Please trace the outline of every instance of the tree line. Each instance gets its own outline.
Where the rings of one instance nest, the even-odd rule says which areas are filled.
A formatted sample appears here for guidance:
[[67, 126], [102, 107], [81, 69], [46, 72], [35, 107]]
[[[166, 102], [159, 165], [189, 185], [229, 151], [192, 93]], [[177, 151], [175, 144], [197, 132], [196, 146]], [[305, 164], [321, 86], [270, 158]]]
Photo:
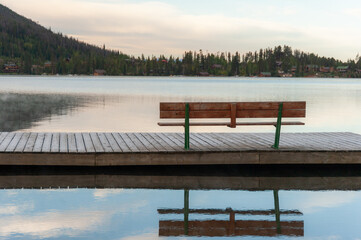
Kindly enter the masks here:
[[243, 54], [226, 52], [214, 53], [205, 53], [201, 50], [197, 51], [187, 51], [180, 57], [168, 56], [144, 56], [134, 57], [117, 51], [107, 50], [105, 46], [99, 47], [81, 42], [71, 37], [64, 36], [60, 33], [55, 33], [24, 17], [19, 15], [0, 4], [0, 72], [7, 73], [11, 72], [25, 74], [78, 74], [91, 75], [97, 70], [108, 75], [160, 76], [183, 75], [190, 76], [203, 75], [226, 76], [256, 76], [263, 74], [270, 76], [290, 75], [298, 77], [313, 75], [319, 73], [322, 67], [330, 68], [329, 72], [323, 73], [323, 76], [333, 76], [339, 73], [335, 70], [341, 66], [347, 66], [347, 71], [342, 71], [342, 76], [351, 77], [361, 77], [361, 58], [358, 54], [356, 58], [345, 62], [332, 58], [321, 57], [313, 53], [308, 53], [293, 49], [289, 46], [277, 46], [273, 48], [267, 48], [252, 52], [248, 52]]

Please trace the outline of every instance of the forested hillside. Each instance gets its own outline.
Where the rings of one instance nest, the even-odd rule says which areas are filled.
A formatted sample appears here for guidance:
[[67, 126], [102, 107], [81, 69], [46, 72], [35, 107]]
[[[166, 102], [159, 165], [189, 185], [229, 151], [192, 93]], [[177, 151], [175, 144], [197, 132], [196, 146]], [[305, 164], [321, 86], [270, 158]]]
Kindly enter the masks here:
[[77, 74], [86, 74], [93, 73], [94, 69], [106, 69], [109, 74], [120, 74], [116, 71], [120, 66], [114, 66], [119, 60], [129, 58], [118, 52], [106, 50], [95, 46], [84, 43], [60, 34], [56, 34], [51, 31], [28, 19], [17, 14], [6, 7], [0, 4], [0, 57], [2, 60], [2, 64], [13, 63], [19, 66], [19, 72], [29, 74], [39, 72], [66, 74], [70, 73]]
[[0, 4], [0, 73], [27, 74], [47, 74], [126, 75], [155, 76], [185, 75], [190, 76], [200, 75], [205, 76], [211, 75], [218, 76], [273, 76], [296, 77], [310, 76], [329, 77], [361, 77], [361, 57], [357, 55], [355, 59], [345, 62], [332, 58], [321, 57], [315, 54], [294, 50], [288, 46], [277, 46], [273, 48], [268, 48], [242, 54], [225, 52], [216, 54], [203, 52], [202, 50], [185, 52], [183, 56], [178, 58], [161, 56], [157, 57], [137, 57], [129, 56], [118, 51], [106, 50], [105, 45], [101, 48], [81, 42], [73, 38], [65, 36], [60, 33], [55, 33], [26, 18], [21, 16]]

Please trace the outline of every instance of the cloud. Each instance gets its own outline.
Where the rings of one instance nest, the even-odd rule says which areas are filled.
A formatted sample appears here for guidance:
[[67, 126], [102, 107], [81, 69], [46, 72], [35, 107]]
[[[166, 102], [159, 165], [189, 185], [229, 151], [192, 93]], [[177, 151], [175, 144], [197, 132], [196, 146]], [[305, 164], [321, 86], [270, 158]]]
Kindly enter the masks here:
[[12, 215], [19, 214], [27, 210], [32, 210], [34, 208], [33, 204], [14, 205], [11, 204], [3, 206], [0, 207], [0, 215]]
[[158, 229], [152, 229], [150, 232], [137, 235], [124, 237], [125, 238], [121, 238], [118, 240], [152, 240], [161, 239], [158, 235]]
[[[147, 233], [143, 233], [138, 235], [129, 236], [122, 238], [118, 239], [120, 240], [151, 240], [164, 239], [164, 237], [159, 237], [158, 233], [158, 229], [150, 229]], [[176, 239], [183, 240], [187, 239], [189, 238], [183, 237], [179, 237]]]
[[146, 200], [141, 200], [125, 204], [119, 204], [115, 206], [107, 206], [106, 209], [95, 209], [97, 210], [87, 209], [69, 210], [48, 212], [32, 214], [28, 214], [23, 210], [28, 210], [32, 207], [20, 206], [11, 206], [3, 209], [3, 214], [13, 214], [10, 216], [2, 216], [0, 219], [0, 237], [8, 237], [14, 234], [18, 234], [40, 238], [47, 238], [63, 236], [72, 237], [81, 235], [85, 231], [94, 231], [99, 228], [104, 228], [105, 224], [111, 219], [114, 214], [121, 213], [131, 213], [136, 212], [147, 204]]
[[2, 217], [0, 220], [0, 236], [9, 236], [14, 233], [34, 236], [44, 238], [53, 237], [63, 235], [74, 236], [86, 230], [92, 230], [104, 223], [105, 219], [109, 219], [110, 213], [105, 211], [66, 211], [64, 212], [52, 212], [29, 216], [20, 216]]
[[332, 208], [346, 204], [351, 202], [355, 200], [357, 196], [357, 193], [353, 192], [343, 192], [345, 193], [341, 194], [338, 192], [331, 191], [329, 192], [312, 192], [308, 194], [311, 194], [307, 197], [303, 197], [301, 202], [297, 203], [297, 208], [301, 210], [301, 212], [306, 213], [312, 213], [317, 211], [321, 209], [322, 208]]
[[[14, 196], [18, 194], [20, 192], [17, 190], [6, 190], [6, 194], [9, 196]], [[5, 101], [8, 97], [8, 94], [4, 94], [1, 98], [1, 100]]]
[[[332, 27], [332, 19], [328, 25], [316, 24], [307, 24], [301, 19], [309, 17], [297, 10], [297, 4], [282, 7], [265, 4], [259, 9], [257, 4], [253, 5], [247, 5], [239, 16], [231, 15], [221, 11], [196, 13], [182, 9], [165, 1], [115, 1], [109, 0], [105, 2], [94, 1], [54, 0], [16, 0], [4, 0], [5, 4], [22, 14], [35, 20], [46, 26], [51, 26], [53, 30], [63, 32], [79, 39], [100, 46], [104, 44], [109, 48], [117, 49], [129, 54], [139, 55], [143, 52], [147, 55], [156, 54], [163, 54], [181, 56], [185, 50], [207, 50], [211, 52], [226, 51], [238, 51], [243, 52], [257, 50], [265, 47], [286, 44], [296, 48], [321, 54], [346, 59], [354, 56], [361, 40], [361, 34], [357, 27]], [[287, 17], [294, 21], [286, 21]], [[354, 9], [353, 14], [359, 14]]]
[[347, 9], [343, 10], [343, 14], [357, 18], [359, 18], [360, 20], [361, 16], [361, 8], [349, 8], [351, 9]]
[[93, 195], [95, 199], [103, 199], [111, 195], [117, 195], [125, 191], [122, 189], [97, 189], [93, 191]]

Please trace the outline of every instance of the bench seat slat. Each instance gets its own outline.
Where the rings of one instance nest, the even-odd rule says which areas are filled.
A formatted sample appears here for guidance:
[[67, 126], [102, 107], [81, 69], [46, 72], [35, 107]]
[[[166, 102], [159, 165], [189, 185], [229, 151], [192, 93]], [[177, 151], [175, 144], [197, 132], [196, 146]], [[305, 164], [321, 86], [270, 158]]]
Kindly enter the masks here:
[[[230, 124], [230, 122], [194, 122], [189, 124], [191, 125], [189, 126], [229, 126]], [[235, 124], [238, 126], [263, 126], [272, 125], [274, 126], [278, 123], [276, 122], [239, 122]], [[184, 122], [159, 122], [158, 125], [161, 126], [183, 126], [185, 125]], [[305, 123], [301, 122], [282, 122], [282, 125], [305, 125]]]

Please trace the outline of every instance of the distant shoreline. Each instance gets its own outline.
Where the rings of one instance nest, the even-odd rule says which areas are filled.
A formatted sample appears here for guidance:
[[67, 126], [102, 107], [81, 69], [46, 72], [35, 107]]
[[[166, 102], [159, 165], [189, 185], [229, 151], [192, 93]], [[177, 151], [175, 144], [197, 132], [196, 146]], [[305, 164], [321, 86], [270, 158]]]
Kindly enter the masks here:
[[248, 78], [253, 79], [251, 78], [264, 79], [313, 79], [317, 78], [322, 79], [361, 79], [361, 75], [360, 77], [343, 77], [335, 76], [331, 77], [323, 76], [318, 76], [286, 77], [272, 76], [268, 77], [252, 76], [221, 76], [223, 75], [216, 76], [212, 75], [208, 76], [188, 75], [179, 75], [163, 76], [159, 76], [127, 75], [100, 75], [102, 76], [88, 75], [66, 74], [60, 75], [62, 74], [54, 74], [56, 75], [50, 74], [43, 74], [39, 75], [33, 74], [12, 74], [0, 73], [0, 77], [3, 76], [13, 76], [36, 77], [92, 77], [96, 78], [109, 77], [133, 77], [152, 78], [156, 77], [161, 78], [182, 78], [180, 77], [189, 78]]

